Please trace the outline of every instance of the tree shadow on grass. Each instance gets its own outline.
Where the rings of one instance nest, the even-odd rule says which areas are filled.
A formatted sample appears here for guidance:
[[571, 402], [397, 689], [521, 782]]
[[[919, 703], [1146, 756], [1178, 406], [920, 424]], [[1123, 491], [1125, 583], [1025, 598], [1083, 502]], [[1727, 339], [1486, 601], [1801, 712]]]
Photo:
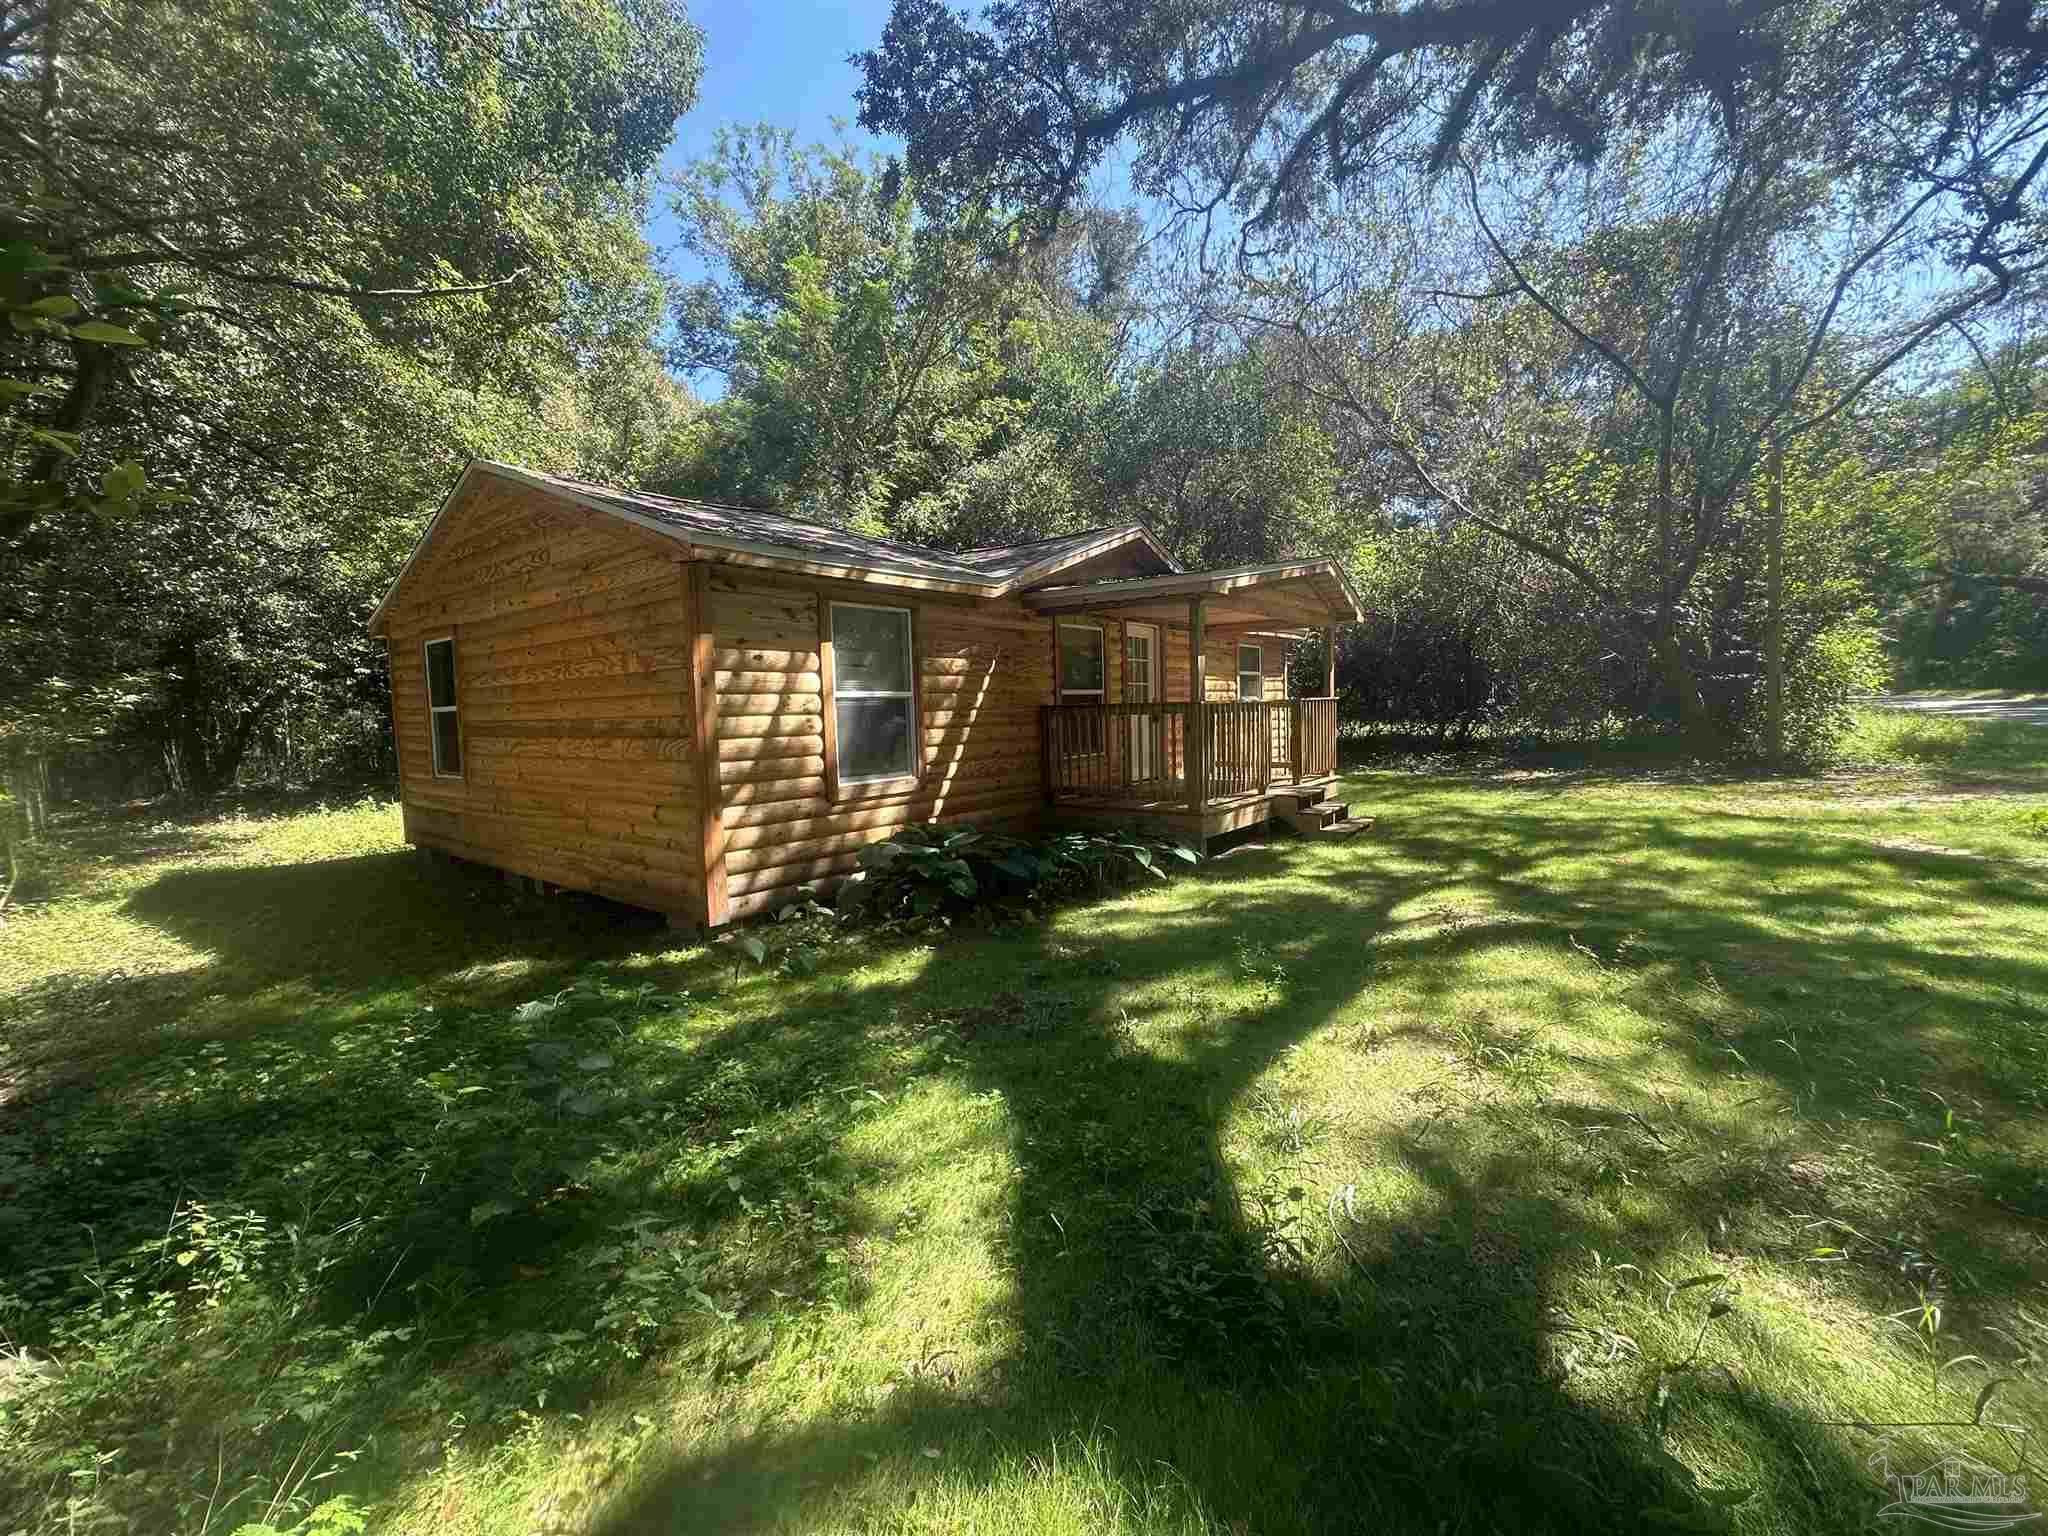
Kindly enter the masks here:
[[[1677, 950], [1786, 946], [1747, 917], [1666, 887], [1604, 894], [1621, 908], [1591, 922], [1571, 897], [1527, 876], [1563, 852], [1590, 852], [1617, 834], [1528, 827], [1528, 847], [1498, 853], [1499, 828], [1437, 815], [1426, 831], [1395, 836], [1396, 862], [1450, 868], [1519, 907], [1515, 924], [1394, 938], [1393, 909], [1431, 889], [1436, 876], [1366, 876], [1347, 899], [1318, 894], [1235, 895], [1225, 879], [1168, 933], [1145, 934], [1106, 916], [1100, 938], [1117, 962], [1113, 983], [1077, 978], [1072, 956], [1016, 945], [1016, 984], [1039, 1020], [1064, 996], [1068, 1022], [1053, 1035], [1008, 1041], [981, 1001], [951, 994], [944, 971], [928, 976], [916, 1001], [940, 1016], [979, 1019], [965, 1070], [976, 1089], [1001, 1092], [1020, 1152], [1007, 1238], [1016, 1287], [1009, 1303], [1026, 1347], [993, 1373], [1004, 1384], [999, 1407], [918, 1397], [864, 1422], [758, 1435], [647, 1474], [598, 1527], [603, 1533], [780, 1528], [889, 1500], [965, 1501], [1070, 1436], [1106, 1444], [1134, 1504], [1154, 1497], [1159, 1466], [1205, 1518], [1228, 1530], [1640, 1530], [1667, 1518], [1714, 1529], [1716, 1506], [1674, 1468], [1647, 1419], [1601, 1412], [1566, 1389], [1558, 1344], [1562, 1275], [1592, 1251], [1635, 1252], [1699, 1230], [1728, 1192], [1701, 1186], [1661, 1223], [1593, 1215], [1589, 1202], [1549, 1197], [1514, 1158], [1400, 1132], [1382, 1137], [1378, 1156], [1419, 1178], [1429, 1194], [1406, 1212], [1349, 1226], [1339, 1274], [1311, 1273], [1297, 1264], [1287, 1224], [1303, 1216], [1282, 1191], [1237, 1188], [1223, 1158], [1221, 1120], [1289, 1050], [1324, 1027], [1372, 973], [1450, 963], [1485, 946], [1622, 938], [1625, 923], [1663, 926]], [[1681, 1380], [1677, 1405], [1748, 1425], [1754, 1471], [1789, 1529], [1860, 1529], [1871, 1479], [1853, 1450], [1800, 1414], [1729, 1377], [1711, 1386]], [[1288, 944], [1288, 970], [1304, 982], [1280, 1005], [1230, 1018], [1173, 1058], [1123, 1047], [1105, 1015], [1131, 988], [1169, 979], [1245, 935]], [[871, 1463], [923, 1442], [942, 1448], [953, 1467], [879, 1475]], [[1651, 838], [1696, 856], [1778, 858], [1770, 841], [1706, 848], [1667, 827]], [[1286, 873], [1295, 854], [1273, 851], [1237, 865], [1245, 881]], [[1660, 1136], [1714, 1137], [1665, 1105]], [[1613, 1072], [1616, 1098], [1657, 1108], [1622, 1065]], [[1845, 869], [1818, 901], [1853, 904], [1860, 882]], [[1907, 947], [1871, 940], [1858, 961], [1904, 960]], [[1758, 1067], [1807, 1083], [1796, 1058]], [[1977, 877], [1941, 871], [1965, 890]], [[2017, 1287], [2025, 1272], [1988, 1277]]]
[[[2041, 996], [2045, 972], [2030, 958], [1930, 955], [1876, 922], [1843, 948], [1840, 963], [1875, 975], [1873, 1041], [1781, 994], [1817, 963], [1798, 942], [1763, 924], [1793, 916], [1815, 922], [1877, 906], [1877, 868], [1932, 885], [1931, 900], [2040, 903], [1999, 873], [1911, 853], [1832, 850], [1766, 826], [1705, 834], [1656, 818], [1562, 824], [1539, 804], [1507, 816], [1445, 811], [1385, 818], [1375, 842], [1246, 852], [1196, 878], [1168, 920], [1108, 905], [1087, 918], [1094, 969], [1055, 931], [958, 942], [911, 980], [805, 992], [797, 1003], [699, 1037], [686, 1051], [651, 1038], [638, 1015], [620, 1016], [614, 1036], [564, 1041], [548, 1019], [494, 1025], [492, 1049], [522, 1064], [537, 1044], [615, 1055], [631, 1089], [586, 1128], [551, 1103], [549, 1074], [506, 1089], [501, 1113], [446, 1111], [425, 1140], [379, 1126], [404, 1106], [363, 1093], [358, 1039], [386, 1031], [401, 1058], [393, 1093], [447, 1070], [452, 1046], [475, 1044], [421, 1011], [411, 989], [499, 1009], [567, 979], [583, 961], [627, 959], [659, 940], [647, 929], [612, 930], [604, 908], [561, 908], [530, 922], [513, 908], [461, 907], [406, 859], [175, 873], [137, 895], [130, 910], [206, 950], [251, 987], [235, 1012], [241, 1048], [271, 1029], [305, 1055], [288, 1087], [167, 1107], [148, 1127], [101, 1125], [68, 1206], [155, 1219], [176, 1192], [218, 1201], [275, 1194], [281, 1168], [308, 1200], [342, 1199], [364, 1163], [404, 1161], [420, 1192], [368, 1248], [324, 1281], [330, 1318], [362, 1312], [398, 1320], [431, 1303], [442, 1328], [414, 1364], [478, 1379], [514, 1372], [520, 1340], [586, 1322], [622, 1225], [649, 1219], [710, 1229], [732, 1217], [738, 1188], [759, 1195], [800, 1182], [878, 1187], [892, 1170], [854, 1142], [858, 1121], [818, 1112], [825, 1089], [872, 1081], [876, 1021], [906, 1019], [924, 1042], [908, 1054], [913, 1071], [956, 1078], [1006, 1105], [1012, 1176], [1002, 1244], [1017, 1343], [971, 1394], [924, 1382], [853, 1421], [736, 1435], [658, 1463], [652, 1454], [595, 1527], [606, 1533], [757, 1529], [899, 1501], [974, 1499], [1029, 1480], [1063, 1444], [1097, 1458], [1135, 1508], [1196, 1511], [1225, 1529], [1641, 1530], [1655, 1509], [1700, 1515], [1644, 1417], [1590, 1407], [1560, 1365], [1557, 1311], [1587, 1250], [1637, 1252], [1727, 1207], [1729, 1190], [1689, 1178], [1694, 1205], [1629, 1218], [1530, 1178], [1496, 1143], [1418, 1121], [1385, 1131], [1359, 1155], [1409, 1177], [1423, 1192], [1395, 1209], [1343, 1221], [1346, 1260], [1333, 1270], [1302, 1264], [1300, 1225], [1327, 1219], [1280, 1187], [1241, 1187], [1221, 1129], [1287, 1052], [1331, 1027], [1371, 978], [1410, 979], [1422, 999], [1448, 998], [1456, 967], [1511, 946], [1580, 944], [1623, 1000], [1667, 987], [1704, 960], [1742, 1017], [1675, 1020], [1634, 1058], [1601, 1064], [1616, 1103], [1657, 1115], [1656, 1133], [1681, 1146], [1719, 1136], [1644, 1092], [1665, 1051], [1716, 1063], [1731, 1043], [1746, 1072], [1845, 1113], [1868, 1095], [1855, 1074], [1817, 1052], [1823, 1023], [1868, 1052], [1859, 1069], [1880, 1074], [1935, 1063], [1945, 1078], [2006, 1094], [2018, 1086], [2018, 1066], [1955, 1061], [1951, 1032], [1985, 1028], [1977, 1007], [1986, 991]], [[1818, 1508], [1845, 1489], [1867, 1484], [1853, 1456], [1764, 1393], [1731, 1388], [1699, 1397], [1700, 1409], [1754, 1424], [1754, 1457], [1789, 1529], [1856, 1528], [1851, 1512]], [[1285, 956], [1283, 994], [1257, 1009], [1215, 1012], [1171, 1054], [1139, 1048], [1120, 1026], [1124, 1011], [1186, 986], [1196, 1004], [1239, 939]], [[817, 1306], [816, 1253], [798, 1246], [762, 1277], [746, 1306], [772, 1329]], [[1445, 885], [1497, 908], [1486, 920], [1413, 922], [1414, 908]], [[374, 1373], [331, 1411], [366, 1422], [395, 1407], [403, 1383]], [[92, 1115], [114, 1080], [36, 1106], [40, 1132]], [[308, 971], [354, 1000], [310, 1017], [287, 992]], [[1560, 874], [1559, 861], [1652, 858], [1639, 879]], [[632, 1395], [631, 1374], [563, 1383], [562, 1403]], [[1773, 905], [1758, 872], [1798, 870], [1797, 910]], [[1724, 872], [1711, 882], [1660, 878], [1654, 857]], [[662, 1160], [679, 1147], [721, 1154], [679, 1177]], [[635, 973], [700, 985], [702, 959]], [[278, 951], [308, 926], [319, 939], [312, 963]], [[533, 1275], [591, 1274], [590, 1284], [533, 1284]], [[2016, 1287], [2026, 1276], [1990, 1268], [1985, 1284]], [[476, 1217], [512, 1187], [516, 1210]], [[496, 978], [477, 959], [499, 958], [516, 974]], [[1805, 1030], [1772, 1052], [1767, 1031]]]
[[[57, 974], [0, 998], [8, 1071], [0, 1106], [108, 1072], [119, 1076], [155, 1055], [203, 1040], [246, 1038], [334, 1011], [339, 1000], [393, 989], [456, 1001], [491, 1002], [588, 963], [635, 953], [667, 939], [659, 916], [590, 896], [545, 901], [516, 893], [493, 872], [404, 851], [291, 864], [172, 868], [126, 898], [120, 909], [198, 953], [188, 965], [133, 973], [116, 968]], [[233, 845], [200, 825], [176, 827], [166, 843], [155, 826], [105, 835], [104, 856], [147, 860]], [[75, 832], [66, 841], [74, 852], [91, 841]]]
[[575, 963], [638, 951], [662, 937], [663, 921], [657, 914], [576, 893], [545, 899], [518, 893], [494, 871], [408, 850], [296, 864], [179, 869], [167, 873], [126, 900], [125, 911], [210, 954], [239, 981], [277, 977], [338, 989], [362, 988], [386, 980], [409, 986], [474, 972], [498, 960]]

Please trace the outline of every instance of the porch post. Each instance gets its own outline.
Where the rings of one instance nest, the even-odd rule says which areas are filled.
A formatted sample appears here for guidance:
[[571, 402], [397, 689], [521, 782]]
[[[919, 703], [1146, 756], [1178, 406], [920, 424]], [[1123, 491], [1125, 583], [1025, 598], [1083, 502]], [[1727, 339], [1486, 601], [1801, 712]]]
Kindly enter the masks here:
[[1189, 598], [1190, 670], [1190, 690], [1186, 748], [1188, 806], [1198, 813], [1206, 802], [1208, 744], [1204, 636], [1205, 600], [1200, 595]]
[[1336, 694], [1336, 655], [1335, 651], [1336, 629], [1335, 625], [1326, 625], [1323, 629], [1326, 659], [1326, 673], [1325, 696], [1334, 698]]

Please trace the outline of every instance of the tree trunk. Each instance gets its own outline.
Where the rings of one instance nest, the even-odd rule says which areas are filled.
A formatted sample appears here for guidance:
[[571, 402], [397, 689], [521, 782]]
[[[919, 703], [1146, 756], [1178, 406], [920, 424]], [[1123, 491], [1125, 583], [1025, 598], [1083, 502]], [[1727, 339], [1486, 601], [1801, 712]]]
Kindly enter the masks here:
[[[1767, 620], [1765, 636], [1766, 705], [1766, 753], [1771, 764], [1781, 764], [1785, 756], [1784, 593], [1783, 562], [1784, 524], [1783, 493], [1783, 452], [1781, 436], [1773, 426], [1769, 447], [1767, 500], [1766, 595]], [[1771, 368], [1772, 398], [1778, 394], [1779, 366], [1774, 359]]]
[[216, 793], [232, 786], [241, 763], [245, 759], [252, 736], [260, 715], [258, 709], [241, 712], [226, 736], [217, 743], [211, 766], [213, 780], [210, 792]]
[[1694, 670], [1674, 629], [1664, 624], [1651, 639], [1651, 654], [1659, 675], [1674, 696], [1678, 705], [1682, 738], [1688, 751], [1696, 757], [1714, 757], [1720, 755], [1724, 746], [1719, 729], [1708, 709]]

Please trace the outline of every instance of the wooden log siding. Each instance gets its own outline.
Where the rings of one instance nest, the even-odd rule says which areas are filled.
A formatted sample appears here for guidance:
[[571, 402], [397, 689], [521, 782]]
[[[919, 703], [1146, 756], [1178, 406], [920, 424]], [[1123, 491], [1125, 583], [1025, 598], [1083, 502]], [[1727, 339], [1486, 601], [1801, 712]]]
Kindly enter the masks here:
[[[1051, 772], [1040, 707], [1056, 703], [1057, 622], [1019, 604], [783, 575], [728, 563], [686, 563], [671, 540], [494, 480], [449, 510], [386, 611], [402, 798], [409, 839], [523, 875], [714, 923], [776, 908], [808, 883], [850, 872], [862, 848], [913, 822], [1028, 823], [1042, 808]], [[1060, 774], [1089, 774], [1089, 789], [1125, 796], [1186, 781], [1190, 766], [1205, 759], [1210, 795], [1262, 791], [1268, 772], [1317, 765], [1325, 712], [1309, 705], [1235, 705], [1234, 638], [1214, 637], [1206, 667], [1210, 725], [1199, 742], [1189, 728], [1190, 637], [1185, 626], [1160, 625], [1156, 699], [1145, 707], [1123, 703], [1124, 627], [1113, 615], [1065, 614], [1103, 629], [1106, 696], [1087, 722], [1048, 710], [1055, 732], [1088, 731], [1092, 750], [1062, 752]], [[836, 787], [828, 773], [831, 696], [823, 624], [834, 597], [911, 610], [920, 776], [914, 782]], [[462, 777], [433, 774], [421, 644], [442, 634], [454, 637]], [[1266, 700], [1285, 700], [1286, 642], [1265, 641]], [[1149, 750], [1134, 748], [1138, 729], [1155, 733]]]
[[[717, 753], [728, 899], [733, 918], [773, 910], [811, 882], [844, 875], [857, 866], [858, 850], [916, 821], [1017, 823], [1035, 816], [1041, 805], [1037, 708], [1052, 698], [1051, 622], [1012, 602], [958, 603], [887, 589], [850, 590], [837, 584], [714, 565], [708, 576], [719, 694]], [[824, 605], [835, 598], [911, 609], [923, 770], [917, 783], [833, 796], [826, 774], [825, 681], [822, 674]]]
[[[433, 543], [423, 550], [388, 610], [388, 641], [404, 822], [409, 841], [540, 880], [668, 912], [690, 912], [702, 902], [699, 799], [688, 717], [691, 709], [683, 568], [668, 551], [520, 488], [494, 483], [450, 510]], [[425, 639], [454, 636], [462, 777], [436, 777], [428, 737], [422, 646]]]

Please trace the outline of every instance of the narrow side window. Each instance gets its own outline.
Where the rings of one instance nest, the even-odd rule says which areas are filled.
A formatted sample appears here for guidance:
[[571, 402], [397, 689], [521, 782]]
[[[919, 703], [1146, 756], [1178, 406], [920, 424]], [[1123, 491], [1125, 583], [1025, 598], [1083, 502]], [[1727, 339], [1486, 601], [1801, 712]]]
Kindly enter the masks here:
[[1238, 699], [1255, 701], [1264, 699], [1263, 647], [1255, 644], [1239, 644], [1238, 649]]
[[[1100, 704], [1106, 703], [1105, 631], [1100, 625], [1068, 622], [1058, 625], [1058, 702]], [[1097, 711], [1080, 719], [1073, 742], [1083, 753], [1098, 754], [1104, 751], [1104, 712]]]
[[461, 777], [463, 773], [458, 716], [454, 642], [452, 636], [425, 641], [425, 674], [434, 774], [440, 777]]

